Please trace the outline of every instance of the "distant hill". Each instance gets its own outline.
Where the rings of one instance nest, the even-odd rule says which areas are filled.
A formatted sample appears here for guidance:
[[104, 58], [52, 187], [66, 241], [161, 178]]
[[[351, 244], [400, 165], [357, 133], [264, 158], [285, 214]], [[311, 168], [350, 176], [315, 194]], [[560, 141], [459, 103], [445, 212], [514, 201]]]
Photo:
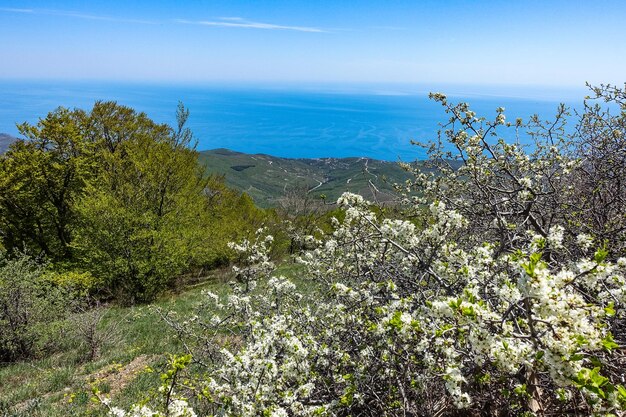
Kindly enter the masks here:
[[17, 138], [5, 133], [0, 133], [0, 154], [6, 152], [8, 149], [9, 145], [13, 142], [17, 140]]
[[287, 189], [298, 186], [305, 186], [316, 196], [325, 195], [329, 201], [335, 200], [345, 191], [358, 193], [373, 201], [388, 201], [394, 197], [392, 184], [404, 181], [411, 176], [396, 163], [366, 158], [337, 158], [297, 159], [283, 158], [262, 154], [248, 154], [236, 152], [226, 149], [216, 149], [200, 152], [200, 161], [205, 164], [209, 173], [224, 175], [226, 183], [231, 187], [247, 193], [262, 207], [270, 207], [276, 205], [277, 199], [284, 195]]

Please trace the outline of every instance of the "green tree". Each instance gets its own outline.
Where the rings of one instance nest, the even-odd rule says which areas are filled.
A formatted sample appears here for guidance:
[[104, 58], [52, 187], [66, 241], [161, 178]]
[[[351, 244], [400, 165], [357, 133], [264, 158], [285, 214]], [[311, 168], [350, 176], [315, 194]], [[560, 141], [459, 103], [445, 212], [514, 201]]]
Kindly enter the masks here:
[[42, 253], [54, 260], [67, 259], [71, 257], [71, 242], [75, 217], [74, 207], [86, 184], [93, 175], [93, 163], [91, 145], [84, 137], [83, 128], [84, 112], [59, 108], [34, 125], [26, 123], [19, 126], [19, 131], [27, 140], [14, 142], [6, 153], [0, 159], [0, 236], [5, 247], [10, 251], [23, 248]]
[[267, 214], [255, 207], [249, 197], [234, 192], [225, 187], [222, 178], [207, 176], [199, 162], [192, 133], [185, 126], [190, 113], [181, 104], [178, 108], [176, 125], [172, 127], [154, 122], [144, 114], [116, 103], [99, 101], [89, 112], [59, 108], [34, 125], [25, 123], [18, 128], [26, 139], [13, 144], [7, 153], [0, 157], [0, 237], [3, 247], [12, 252], [24, 250], [44, 255], [59, 272], [90, 272], [102, 290], [109, 291], [126, 302], [149, 301], [174, 278], [183, 272], [227, 262], [231, 255], [226, 244], [261, 226]]
[[[181, 104], [178, 109], [176, 129], [156, 124], [142, 114], [107, 103], [97, 103], [92, 113], [91, 128], [99, 150], [98, 161], [103, 168], [94, 183], [90, 184], [78, 207], [80, 226], [73, 245], [81, 262], [92, 272], [103, 279], [119, 298], [127, 302], [146, 301], [152, 299], [172, 278], [181, 273], [193, 263], [194, 255], [205, 239], [200, 232], [209, 206], [204, 192], [209, 180], [198, 165], [193, 136], [185, 126], [189, 113]], [[122, 119], [126, 128], [115, 131], [120, 125], [111, 121]]]

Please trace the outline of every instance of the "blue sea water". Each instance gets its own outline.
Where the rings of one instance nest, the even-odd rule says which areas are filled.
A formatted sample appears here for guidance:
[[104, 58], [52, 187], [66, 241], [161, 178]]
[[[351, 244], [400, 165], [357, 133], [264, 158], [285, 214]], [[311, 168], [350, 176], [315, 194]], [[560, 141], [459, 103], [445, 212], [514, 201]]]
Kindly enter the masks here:
[[[440, 123], [449, 119], [440, 105], [428, 99], [426, 91], [409, 93], [390, 90], [354, 90], [201, 86], [174, 86], [125, 83], [2, 81], [0, 85], [0, 132], [17, 135], [16, 123], [27, 122], [33, 123], [58, 106], [89, 109], [96, 100], [113, 100], [144, 112], [158, 122], [174, 123], [177, 102], [182, 101], [190, 111], [189, 126], [197, 137], [199, 150], [225, 148], [248, 153], [264, 153], [284, 157], [301, 158], [363, 156], [380, 159], [408, 161], [425, 157], [424, 150], [409, 143], [413, 140], [426, 141], [436, 139]], [[554, 115], [558, 103], [552, 100], [472, 95], [465, 96], [461, 94], [451, 100], [469, 102], [478, 115], [494, 117], [496, 107], [505, 106], [508, 121], [520, 117], [525, 119], [536, 113], [547, 118]]]

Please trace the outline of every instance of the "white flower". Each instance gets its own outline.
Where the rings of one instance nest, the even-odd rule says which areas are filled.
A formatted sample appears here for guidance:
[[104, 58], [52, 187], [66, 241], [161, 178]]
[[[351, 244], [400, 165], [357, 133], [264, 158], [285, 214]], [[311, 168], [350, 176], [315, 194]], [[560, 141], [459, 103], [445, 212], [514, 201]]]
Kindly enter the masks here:
[[592, 245], [593, 244], [593, 240], [592, 236], [585, 234], [582, 233], [577, 236], [577, 242], [580, 247], [584, 250], [588, 250]]
[[289, 416], [288, 411], [281, 407], [277, 407], [271, 412], [270, 417], [287, 417]]
[[531, 188], [532, 184], [532, 179], [528, 177], [523, 177], [519, 179], [520, 186], [521, 185], [526, 188]]
[[178, 399], [174, 399], [169, 406], [170, 417], [197, 417], [194, 411], [191, 409], [186, 401]]
[[112, 407], [109, 412], [109, 415], [113, 417], [126, 417], [126, 412], [122, 409], [116, 407]]
[[548, 242], [552, 248], [560, 248], [562, 247], [564, 228], [558, 225], [551, 228], [548, 234], [547, 239]]

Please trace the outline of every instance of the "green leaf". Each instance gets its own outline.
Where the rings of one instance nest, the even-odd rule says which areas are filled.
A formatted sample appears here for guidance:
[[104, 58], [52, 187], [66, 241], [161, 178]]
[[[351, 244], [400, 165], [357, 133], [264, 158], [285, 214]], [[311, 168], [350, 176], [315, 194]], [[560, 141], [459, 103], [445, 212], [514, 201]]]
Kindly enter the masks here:
[[534, 265], [538, 264], [541, 259], [542, 255], [541, 251], [530, 255], [530, 259], [531, 261]]
[[614, 303], [612, 302], [610, 302], [607, 307], [604, 308], [606, 315], [610, 317], [615, 315]]
[[594, 261], [599, 264], [603, 262], [606, 258], [608, 256], [608, 252], [605, 248], [601, 248], [597, 250], [594, 255]]
[[615, 342], [611, 333], [608, 333], [606, 337], [602, 339], [602, 344], [605, 349], [610, 352], [612, 350], [619, 347], [619, 345]]

